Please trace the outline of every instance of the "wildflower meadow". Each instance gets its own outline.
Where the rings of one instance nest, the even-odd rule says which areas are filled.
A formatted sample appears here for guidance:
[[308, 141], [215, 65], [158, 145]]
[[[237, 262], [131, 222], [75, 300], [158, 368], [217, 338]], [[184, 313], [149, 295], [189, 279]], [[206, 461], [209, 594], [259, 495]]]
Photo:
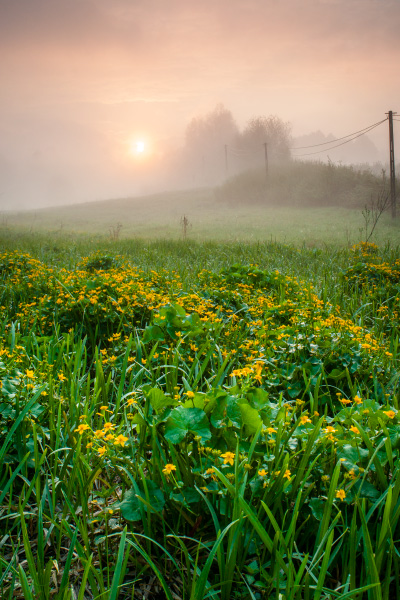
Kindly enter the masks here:
[[[399, 408], [400, 248], [363, 243], [347, 248], [300, 249], [275, 243], [202, 246], [188, 241], [163, 246], [142, 245], [134, 256], [122, 242], [85, 252], [83, 248], [4, 248], [0, 255], [0, 595], [1, 599], [55, 600], [179, 599], [389, 600], [400, 599], [400, 413]], [[174, 245], [180, 260], [168, 259]]]

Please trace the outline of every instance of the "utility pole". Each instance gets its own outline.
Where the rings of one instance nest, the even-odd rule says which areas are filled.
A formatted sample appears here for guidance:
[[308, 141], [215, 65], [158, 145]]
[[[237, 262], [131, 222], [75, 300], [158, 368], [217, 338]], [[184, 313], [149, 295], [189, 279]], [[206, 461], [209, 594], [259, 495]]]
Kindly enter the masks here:
[[388, 111], [389, 129], [389, 135], [390, 157], [390, 180], [391, 202], [391, 215], [393, 219], [396, 218], [396, 199], [395, 176], [395, 168], [394, 145], [393, 122], [393, 115], [396, 115], [398, 113], [393, 113], [393, 111]]
[[225, 147], [225, 173], [226, 179], [228, 176], [228, 147], [225, 143], [224, 149]]
[[265, 163], [266, 177], [268, 180], [268, 157], [267, 142], [265, 142], [264, 145]]

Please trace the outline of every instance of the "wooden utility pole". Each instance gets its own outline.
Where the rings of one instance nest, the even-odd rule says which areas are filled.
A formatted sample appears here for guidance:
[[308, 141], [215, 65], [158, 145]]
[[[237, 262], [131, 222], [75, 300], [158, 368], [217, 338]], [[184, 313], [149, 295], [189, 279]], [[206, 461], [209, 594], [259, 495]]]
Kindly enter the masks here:
[[268, 179], [268, 155], [267, 142], [265, 142], [264, 145], [265, 163], [266, 176]]
[[393, 122], [393, 115], [398, 113], [393, 113], [393, 111], [388, 111], [389, 129], [389, 135], [390, 157], [390, 180], [391, 202], [391, 214], [392, 218], [396, 218], [396, 199], [395, 176], [395, 168], [394, 145]]

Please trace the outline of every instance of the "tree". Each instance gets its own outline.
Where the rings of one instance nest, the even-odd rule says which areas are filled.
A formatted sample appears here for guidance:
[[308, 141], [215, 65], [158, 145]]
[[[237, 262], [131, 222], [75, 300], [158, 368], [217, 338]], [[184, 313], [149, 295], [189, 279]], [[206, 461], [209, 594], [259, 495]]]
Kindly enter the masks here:
[[243, 162], [248, 166], [256, 166], [261, 164], [265, 161], [264, 148], [265, 142], [267, 145], [269, 163], [285, 162], [290, 159], [291, 131], [291, 123], [282, 121], [279, 117], [270, 115], [269, 117], [261, 116], [250, 119], [242, 133], [238, 136], [237, 141], [238, 155], [242, 157]]
[[202, 117], [193, 118], [187, 126], [185, 134], [185, 151], [186, 162], [194, 174], [194, 178], [197, 183], [204, 184], [216, 183], [225, 177], [226, 173], [225, 152], [225, 146], [231, 144], [234, 139], [239, 135], [239, 130], [231, 112], [219, 103], [214, 110]]

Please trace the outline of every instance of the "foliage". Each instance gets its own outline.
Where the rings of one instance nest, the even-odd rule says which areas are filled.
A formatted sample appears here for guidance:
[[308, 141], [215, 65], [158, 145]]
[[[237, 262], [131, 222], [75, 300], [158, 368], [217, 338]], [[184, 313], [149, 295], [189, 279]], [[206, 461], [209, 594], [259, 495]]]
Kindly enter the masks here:
[[[342, 257], [345, 266], [330, 288], [316, 277], [313, 283], [275, 269], [239, 262], [181, 277], [176, 271], [143, 269], [110, 252], [75, 258], [74, 267], [54, 267], [19, 251], [1, 254], [2, 318], [0, 325], [0, 514], [1, 519], [0, 588], [2, 598], [143, 598], [253, 598], [362, 598], [386, 600], [400, 596], [398, 552], [400, 489], [399, 465], [400, 437], [398, 338], [398, 255], [363, 243]], [[301, 266], [299, 250], [280, 247], [294, 265]], [[391, 307], [376, 319], [377, 305]], [[307, 269], [313, 258], [307, 254]]]
[[364, 209], [366, 202], [370, 200], [371, 195], [378, 197], [386, 191], [382, 187], [382, 179], [365, 170], [361, 171], [351, 166], [335, 165], [333, 163], [289, 161], [284, 164], [278, 164], [269, 169], [267, 180], [264, 166], [257, 169], [247, 170], [232, 177], [218, 187], [216, 191], [216, 199], [233, 204], [256, 204], [261, 202], [270, 205], [282, 205], [307, 207], [314, 206], [339, 206]]
[[263, 145], [267, 143], [268, 161], [274, 164], [281, 162], [287, 162], [290, 157], [291, 133], [291, 123], [282, 121], [278, 116], [271, 115], [267, 117], [263, 116], [255, 117], [249, 120], [244, 129], [237, 138], [236, 144], [239, 152], [244, 154], [244, 159], [245, 164], [258, 164], [262, 161], [255, 156], [255, 152], [263, 160]]

